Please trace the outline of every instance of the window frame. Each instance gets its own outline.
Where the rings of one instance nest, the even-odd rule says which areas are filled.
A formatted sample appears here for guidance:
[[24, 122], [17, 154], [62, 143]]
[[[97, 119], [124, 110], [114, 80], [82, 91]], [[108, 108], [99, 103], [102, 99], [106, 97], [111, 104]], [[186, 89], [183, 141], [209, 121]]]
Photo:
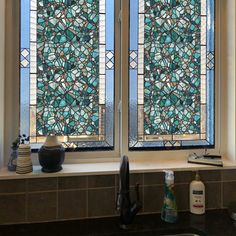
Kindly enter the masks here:
[[[192, 139], [194, 140], [188, 139], [179, 140], [173, 139], [174, 142], [178, 141], [185, 144], [174, 146], [168, 146], [161, 144], [162, 140], [143, 141], [136, 140], [136, 144], [129, 147], [129, 151], [149, 151], [172, 150], [195, 149], [215, 149], [215, 53], [216, 49], [215, 42], [215, 29], [216, 19], [215, 15], [216, 11], [216, 0], [204, 0], [208, 2], [206, 2], [206, 13], [209, 8], [214, 10], [213, 18], [210, 12], [204, 15], [207, 23], [210, 17], [214, 20], [210, 27], [208, 25], [205, 33], [206, 39], [209, 34], [211, 38], [213, 33], [209, 32], [211, 27], [212, 25], [214, 30], [213, 35], [214, 40], [213, 44], [214, 52], [213, 50], [214, 55], [213, 59], [214, 63], [213, 69], [207, 69], [208, 63], [208, 59], [207, 54], [212, 52], [206, 48], [211, 47], [211, 43], [206, 40], [205, 47], [206, 56], [205, 61], [206, 59], [205, 67], [206, 65], [205, 72], [206, 70], [205, 76], [206, 90], [211, 82], [206, 82], [213, 79], [211, 87], [210, 85], [210, 90], [206, 94], [205, 99], [206, 113], [209, 113], [206, 122], [206, 139]], [[135, 72], [129, 67], [129, 82], [134, 79], [131, 75], [133, 72], [138, 74], [135, 76], [139, 76], [139, 61], [137, 67], [137, 72]], [[138, 114], [136, 118], [137, 120], [137, 126], [139, 122], [138, 118]], [[213, 110], [209, 112], [211, 106], [213, 106]], [[129, 32], [129, 40], [131, 40], [130, 31]], [[130, 116], [129, 118], [129, 131], [130, 129]], [[214, 2], [214, 7], [212, 7], [211, 2]], [[139, 29], [139, 19], [137, 21], [138, 27]], [[130, 49], [131, 45], [129, 45], [129, 53], [131, 52]], [[139, 14], [140, 14], [138, 9], [137, 13], [139, 18]], [[129, 15], [129, 25], [131, 20]], [[129, 100], [131, 95], [129, 91]], [[200, 30], [202, 35], [202, 27]], [[139, 2], [137, 7], [139, 9]], [[136, 82], [138, 84], [138, 77]], [[168, 143], [172, 141], [167, 140]], [[213, 102], [210, 102], [211, 98]], [[137, 103], [136, 106], [140, 106]], [[130, 108], [128, 112], [131, 112]], [[202, 126], [201, 122], [199, 126]], [[208, 141], [209, 138], [212, 141]], [[136, 94], [138, 91], [138, 87], [137, 89]], [[213, 96], [213, 100], [212, 98], [211, 94]], [[200, 103], [200, 108], [202, 105]], [[136, 134], [137, 134], [138, 130], [137, 129]], [[166, 135], [171, 135], [170, 133]], [[202, 71], [200, 74], [202, 75]], [[211, 75], [213, 72], [213, 76]], [[139, 57], [139, 55], [136, 56]], [[162, 134], [159, 135], [162, 136]]]
[[[122, 101], [122, 138], [122, 149], [121, 154], [129, 156], [132, 160], [137, 159], [143, 160], [148, 157], [149, 158], [180, 158], [184, 156], [187, 156], [194, 151], [202, 153], [205, 152], [206, 147], [192, 148], [194, 147], [184, 148], [173, 150], [165, 149], [161, 150], [149, 149], [135, 149], [131, 150], [129, 147], [129, 116], [128, 118], [129, 110], [129, 101], [124, 99]], [[215, 69], [215, 130], [215, 144], [214, 148], [209, 149], [208, 152], [218, 154], [220, 154], [220, 140], [219, 138], [220, 134], [219, 103], [220, 95], [219, 76], [220, 68], [216, 65], [220, 65], [219, 60], [220, 60], [219, 53], [219, 32], [217, 29], [219, 22], [220, 9], [219, 8], [219, 2], [216, 0], [215, 3], [215, 59], [216, 66]], [[129, 22], [129, 11], [130, 1], [122, 0], [122, 4], [121, 8], [123, 17], [122, 18], [121, 35], [122, 63], [121, 68], [122, 74], [122, 78], [129, 78], [129, 24], [125, 24], [122, 22]], [[122, 94], [122, 98], [129, 98], [129, 79], [123, 79], [121, 87]]]
[[[4, 76], [5, 72], [4, 63], [4, 57], [5, 37], [4, 33], [1, 33], [0, 38], [0, 82], [0, 168], [3, 164], [4, 150], [4, 112], [4, 101], [5, 93], [4, 89], [5, 85]], [[0, 30], [1, 32], [5, 32], [5, 3], [6, 2], [2, 1], [0, 3]]]
[[[119, 86], [114, 86], [114, 88], [112, 92], [114, 97], [113, 100], [114, 114], [111, 116], [113, 116], [110, 120], [112, 121], [113, 125], [113, 131], [111, 131], [111, 137], [113, 137], [113, 141], [110, 145], [109, 143], [110, 142], [106, 140], [107, 136], [106, 133], [110, 132], [109, 131], [105, 132], [104, 137], [105, 135], [105, 140], [99, 141], [101, 140], [94, 140], [91, 145], [91, 140], [87, 139], [83, 141], [82, 140], [78, 141], [78, 145], [74, 147], [69, 147], [69, 142], [65, 142], [65, 148], [66, 152], [78, 152], [83, 151], [87, 152], [102, 151], [111, 151], [115, 150], [114, 142], [115, 134], [115, 126], [116, 120], [115, 113], [116, 115], [115, 107], [117, 107], [117, 105], [115, 99], [116, 94], [115, 93], [115, 89]], [[31, 104], [31, 92], [27, 90], [26, 91], [26, 97], [30, 96], [29, 99], [26, 104], [27, 110], [26, 117], [24, 113], [24, 112], [22, 116], [21, 112], [25, 110], [24, 109], [24, 106], [22, 110], [21, 104], [23, 104], [24, 104], [24, 88], [20, 84], [20, 99], [21, 100], [23, 100], [23, 103], [20, 100], [20, 126], [20, 130], [23, 128], [23, 131], [22, 131], [19, 131], [24, 133], [25, 134], [29, 132], [25, 130], [30, 129], [31, 125], [30, 123], [32, 118], [30, 114], [31, 114], [32, 110], [31, 112], [32, 107], [35, 107], [36, 102], [35, 104], [36, 96], [34, 101], [34, 97], [33, 99], [33, 103]], [[21, 64], [20, 67], [20, 76], [19, 74], [20, 79], [20, 83], [22, 82], [24, 87], [25, 83], [29, 85], [29, 90], [31, 90], [31, 80], [31, 76], [36, 76], [39, 72], [37, 73], [36, 69], [34, 69], [36, 67], [35, 63], [32, 63], [33, 65], [33, 71], [31, 71], [31, 66], [25, 66]], [[28, 29], [28, 27], [32, 27], [32, 21], [28, 22], [27, 18], [25, 22], [24, 15], [22, 18], [22, 11], [29, 11], [29, 17], [32, 18], [32, 13], [33, 15], [33, 20], [37, 16], [35, 12], [34, 5], [32, 9], [31, 4], [31, 0], [24, 1], [20, 0], [19, 6], [20, 10], [20, 23], [23, 23], [23, 27], [26, 23]], [[36, 48], [36, 42], [31, 40], [32, 36], [32, 33], [30, 28], [29, 38], [28, 40], [24, 40], [24, 35], [23, 35], [25, 28], [24, 26], [23, 31], [22, 33], [21, 28], [21, 24], [20, 27], [20, 51], [25, 50], [24, 46], [28, 47], [31, 54], [30, 56], [29, 63], [32, 61], [31, 57], [36, 57], [36, 53], [34, 49], [34, 45]], [[31, 144], [31, 150], [33, 153], [37, 153], [39, 149], [42, 144], [42, 142], [38, 141], [36, 141], [37, 138], [41, 138], [41, 136], [37, 136], [35, 133], [31, 138], [33, 140]], [[114, 17], [114, 27], [115, 29], [116, 10], [118, 1], [116, 0], [112, 0], [112, 6], [114, 2], [114, 15], [112, 12], [112, 16]], [[114, 44], [113, 49], [114, 47], [114, 54], [116, 50], [115, 43], [115, 37], [118, 32], [114, 32], [114, 35], [112, 36]], [[117, 68], [116, 63], [115, 62], [113, 71], [114, 75], [114, 84], [115, 82], [116, 73], [115, 68]], [[26, 8], [24, 7], [24, 2], [30, 5]], [[22, 56], [24, 60], [24, 55], [20, 53], [20, 61]], [[26, 79], [29, 75], [30, 81], [29, 83]], [[25, 128], [24, 122], [28, 123]], [[25, 73], [27, 73], [27, 77], [25, 79]], [[98, 46], [101, 47], [101, 41]], [[33, 50], [31, 50], [32, 45], [33, 43]], [[29, 122], [27, 119], [30, 115]], [[23, 46], [21, 41], [22, 40], [23, 37]], [[99, 16], [101, 14], [100, 10], [99, 12]], [[70, 136], [69, 134], [63, 136]], [[61, 134], [59, 137], [59, 141], [61, 139], [60, 138]], [[35, 1], [35, 4], [37, 4], [37, 1]], [[34, 22], [33, 22], [33, 24], [38, 24]], [[71, 135], [72, 137], [71, 138], [73, 139], [73, 135]], [[30, 44], [26, 46], [25, 44]], [[105, 30], [107, 31], [107, 27]], [[109, 50], [107, 49], [105, 48], [105, 50]], [[21, 92], [23, 89], [23, 93]], [[105, 115], [106, 116], [108, 110]], [[33, 129], [33, 133], [35, 132]], [[107, 106], [106, 103], [105, 106]], [[36, 137], [33, 136], [36, 135]], [[100, 7], [100, 2], [99, 5]], [[29, 7], [30, 9], [27, 8]], [[100, 27], [100, 22], [99, 25]], [[33, 34], [34, 36], [34, 31]], [[27, 121], [24, 120], [26, 119]], [[106, 124], [107, 120], [105, 123]], [[75, 143], [76, 144], [76, 140]]]
[[[216, 31], [215, 35], [216, 41], [216, 48], [215, 55], [216, 61], [215, 90], [216, 94], [215, 101], [215, 138], [215, 148], [209, 151], [212, 153], [219, 154], [235, 162], [236, 146], [236, 139], [235, 134], [236, 126], [235, 83], [235, 77], [236, 59], [235, 61], [236, 50], [229, 49], [225, 51], [228, 46], [235, 48], [236, 43], [235, 38], [236, 13], [235, 9], [236, 5], [234, 1], [227, 0], [227, 1], [216, 0]], [[121, 37], [116, 38], [115, 51], [116, 61], [116, 69], [115, 67], [116, 78], [115, 83], [116, 87], [115, 112], [116, 116], [115, 127], [115, 151], [103, 151], [66, 153], [65, 163], [96, 162], [104, 162], [119, 161], [120, 155], [128, 155], [131, 161], [136, 162], [164, 159], [173, 162], [178, 159], [184, 158], [193, 151], [202, 152], [203, 150], [198, 150], [192, 149], [188, 150], [166, 151], [129, 151], [128, 146], [128, 101], [123, 98], [128, 95], [128, 42], [123, 41], [128, 38], [128, 31], [129, 1], [125, 0], [117, 0], [116, 14], [116, 18], [115, 22], [117, 31]], [[6, 166], [10, 155], [10, 147], [12, 142], [18, 134], [19, 120], [19, 81], [18, 77], [19, 69], [19, 42], [16, 35], [19, 35], [19, 0], [7, 0], [5, 10], [6, 14], [5, 19], [6, 22], [5, 35], [5, 78], [0, 78], [4, 83], [4, 107], [0, 107], [4, 120], [0, 131], [4, 139], [2, 143], [3, 149], [1, 158], [2, 166]], [[37, 154], [32, 154], [33, 163], [38, 165]], [[120, 27], [119, 18], [123, 18]], [[228, 3], [235, 4], [233, 7]], [[227, 22], [227, 27], [224, 26]], [[230, 60], [230, 63], [226, 63]], [[119, 84], [121, 88], [118, 88]], [[229, 104], [229, 98], [231, 99]]]
[[[14, 125], [9, 133], [5, 131], [4, 137], [7, 143], [7, 147], [4, 151], [4, 155], [5, 157], [10, 155], [10, 148], [12, 141], [18, 136], [19, 126], [19, 113], [20, 109], [19, 102], [20, 94], [19, 85], [20, 87], [19, 81], [20, 69], [19, 65], [20, 39], [20, 2], [17, 0], [7, 0], [6, 3], [6, 8], [7, 14], [6, 19], [9, 23], [10, 27], [6, 30], [6, 35], [5, 35], [7, 43], [6, 48], [6, 52], [11, 52], [8, 54], [6, 53], [6, 66], [10, 61], [11, 66], [8, 66], [6, 73], [7, 81], [6, 90], [12, 91], [6, 95], [5, 101], [9, 100], [11, 102], [10, 106], [5, 106], [5, 117], [9, 117], [9, 119], [5, 119], [5, 123], [9, 124], [13, 123]], [[115, 56], [116, 60], [115, 65], [115, 88], [114, 92], [115, 96], [114, 105], [114, 149], [104, 151], [104, 149], [94, 151], [88, 150], [78, 150], [74, 152], [70, 151], [66, 153], [66, 162], [70, 163], [74, 163], [90, 159], [102, 160], [105, 158], [113, 158], [117, 159], [120, 155], [119, 134], [120, 127], [118, 106], [120, 93], [119, 89], [120, 67], [120, 23], [118, 19], [120, 12], [120, 0], [115, 0], [115, 39]], [[32, 158], [34, 163], [38, 164], [37, 157], [37, 153], [32, 153]], [[8, 158], [4, 158], [4, 165], [7, 165]], [[12, 39], [15, 35], [19, 35], [19, 37], [15, 37], [13, 41]], [[10, 68], [14, 65], [14, 68]], [[13, 82], [15, 84], [13, 87]], [[14, 114], [18, 114], [17, 116]]]

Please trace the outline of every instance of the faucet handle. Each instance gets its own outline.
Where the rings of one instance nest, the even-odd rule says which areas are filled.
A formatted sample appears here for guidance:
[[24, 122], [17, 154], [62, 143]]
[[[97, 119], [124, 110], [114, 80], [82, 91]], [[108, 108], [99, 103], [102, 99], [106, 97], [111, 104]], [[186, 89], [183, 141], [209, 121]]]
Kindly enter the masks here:
[[121, 203], [120, 204], [121, 199], [120, 192], [117, 192], [116, 203], [116, 211], [119, 212], [120, 211]]
[[136, 199], [133, 203], [131, 209], [132, 215], [134, 216], [139, 212], [142, 207], [142, 204], [140, 200], [139, 188], [139, 184], [137, 182], [135, 188], [136, 195]]

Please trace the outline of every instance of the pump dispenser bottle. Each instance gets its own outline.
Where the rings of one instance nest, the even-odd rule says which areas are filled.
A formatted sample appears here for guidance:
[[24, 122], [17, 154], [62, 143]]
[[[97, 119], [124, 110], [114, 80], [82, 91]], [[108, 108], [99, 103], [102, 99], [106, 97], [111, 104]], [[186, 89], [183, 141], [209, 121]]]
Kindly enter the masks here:
[[162, 208], [161, 217], [165, 222], [172, 223], [176, 222], [177, 220], [178, 215], [177, 214], [177, 207], [176, 200], [173, 189], [174, 185], [174, 172], [170, 170], [166, 170], [168, 171], [165, 171], [165, 190], [164, 203]]
[[200, 180], [200, 177], [197, 171], [196, 173], [195, 180], [193, 180], [190, 184], [190, 192], [189, 190], [190, 196], [190, 212], [194, 214], [204, 214], [205, 212], [205, 187], [204, 183]]

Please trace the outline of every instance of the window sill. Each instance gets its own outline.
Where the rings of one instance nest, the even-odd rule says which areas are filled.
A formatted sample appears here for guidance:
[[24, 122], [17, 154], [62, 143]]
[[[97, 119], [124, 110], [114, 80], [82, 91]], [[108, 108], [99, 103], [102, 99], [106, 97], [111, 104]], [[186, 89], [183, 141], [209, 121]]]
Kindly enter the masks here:
[[[41, 172], [41, 167], [38, 165], [34, 165], [32, 173], [24, 174], [17, 174], [14, 172], [9, 172], [6, 167], [5, 167], [0, 170], [0, 180], [9, 179], [16, 179], [39, 178], [57, 177], [76, 176], [101, 175], [118, 174], [120, 164], [117, 160], [113, 162], [93, 163], [67, 164], [63, 164], [63, 170], [59, 172], [53, 173], [45, 173]], [[206, 165], [190, 164], [186, 162], [187, 161], [182, 159], [180, 160], [166, 159], [165, 161], [161, 160], [137, 161], [130, 161], [130, 172], [133, 173], [162, 172], [165, 169], [171, 169], [175, 171], [184, 171], [207, 170], [213, 170], [232, 169], [236, 169], [236, 163], [230, 160], [224, 159], [224, 167], [219, 167]]]

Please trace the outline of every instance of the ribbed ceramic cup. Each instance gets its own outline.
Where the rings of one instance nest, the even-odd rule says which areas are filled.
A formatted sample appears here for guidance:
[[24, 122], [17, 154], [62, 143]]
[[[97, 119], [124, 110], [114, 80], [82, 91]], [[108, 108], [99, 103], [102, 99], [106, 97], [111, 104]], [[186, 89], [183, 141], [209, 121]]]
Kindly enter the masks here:
[[31, 152], [30, 145], [26, 144], [20, 144], [18, 151], [17, 165], [16, 169], [16, 173], [21, 174], [25, 174], [29, 173], [33, 171], [33, 167], [31, 157], [30, 158]]

